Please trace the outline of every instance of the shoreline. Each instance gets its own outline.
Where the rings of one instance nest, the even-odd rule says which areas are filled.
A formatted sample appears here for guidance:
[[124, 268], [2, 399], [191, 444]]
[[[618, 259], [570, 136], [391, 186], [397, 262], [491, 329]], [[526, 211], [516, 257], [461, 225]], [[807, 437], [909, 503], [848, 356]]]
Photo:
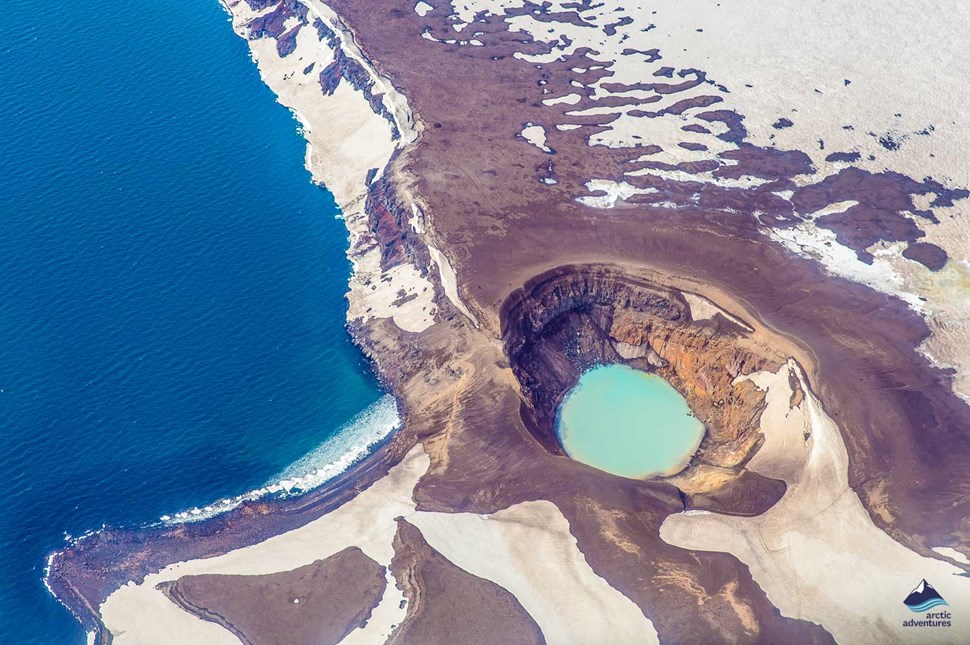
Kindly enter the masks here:
[[[147, 575], [169, 563], [211, 557], [259, 543], [272, 536], [287, 533], [341, 506], [388, 473], [411, 447], [400, 434], [392, 433], [354, 466], [319, 487], [292, 497], [248, 500], [229, 511], [192, 523], [105, 527], [79, 537], [65, 548], [49, 554], [43, 582], [56, 599], [73, 613], [86, 631], [98, 631], [101, 644], [107, 632], [101, 620], [99, 608], [111, 593], [130, 581], [140, 581]], [[137, 552], [147, 557], [129, 568], [105, 569], [105, 565], [116, 565]], [[270, 515], [274, 517], [273, 527], [267, 527], [261, 519]]]
[[[98, 566], [98, 562], [83, 562], [83, 554], [100, 542], [112, 541], [111, 553], [129, 553], [123, 542], [129, 541], [133, 550], [151, 543], [155, 561], [164, 564], [181, 551], [179, 545], [208, 556], [257, 543], [269, 535], [285, 533], [300, 522], [309, 522], [341, 505], [387, 473], [413, 444], [400, 431], [408, 418], [404, 400], [393, 392], [352, 329], [370, 308], [360, 302], [364, 288], [384, 271], [367, 260], [364, 242], [367, 238], [365, 204], [371, 182], [375, 182], [402, 148], [417, 139], [419, 132], [405, 99], [375, 71], [331, 9], [312, 0], [306, 4], [313, 16], [331, 30], [332, 44], [325, 41], [318, 26], [307, 22], [299, 32], [316, 35], [315, 42], [306, 37], [303, 50], [319, 49], [303, 55], [329, 57], [330, 64], [337, 62], [337, 51], [356, 62], [384, 89], [384, 114], [374, 111], [359, 87], [347, 77], [339, 81], [343, 92], [323, 97], [322, 104], [332, 104], [331, 114], [342, 115], [359, 123], [350, 131], [381, 130], [380, 121], [391, 125], [383, 139], [370, 135], [356, 153], [347, 153], [345, 137], [327, 135], [342, 128], [325, 127], [323, 134], [316, 132], [308, 110], [301, 110], [300, 96], [288, 93], [287, 76], [276, 69], [286, 56], [274, 61], [270, 47], [276, 50], [276, 39], [264, 37], [253, 38], [248, 32], [247, 22], [260, 15], [241, 0], [219, 0], [236, 34], [248, 43], [252, 61], [280, 104], [289, 109], [306, 144], [305, 164], [314, 183], [333, 193], [349, 236], [346, 254], [352, 266], [346, 297], [350, 303], [346, 327], [386, 393], [393, 398], [399, 414], [395, 428], [365, 448], [362, 455], [333, 477], [299, 494], [283, 494], [269, 486], [213, 503], [202, 509], [187, 509], [162, 518], [158, 522], [131, 526], [101, 527], [71, 539], [66, 546], [48, 554], [42, 582], [54, 598], [71, 612], [88, 633], [97, 633], [96, 643], [109, 642], [98, 608], [113, 588], [148, 574], [151, 568], [141, 567], [135, 572], [116, 571], [114, 576], [95, 575], [93, 581], [83, 568]], [[271, 529], [260, 527], [255, 519], [268, 513], [280, 518]], [[373, 159], [382, 159], [374, 176], [368, 168]], [[69, 574], [62, 559], [79, 556], [82, 562], [72, 560]], [[222, 540], [230, 527], [236, 531], [235, 539]], [[204, 517], [195, 518], [192, 510], [200, 510]], [[213, 508], [229, 500], [229, 508]]]
[[[325, 484], [367, 457], [379, 446], [387, 442], [402, 425], [398, 409], [399, 402], [392, 394], [385, 392], [379, 399], [339, 427], [334, 434], [323, 441], [315, 448], [272, 477], [261, 487], [207, 504], [164, 515], [159, 518], [163, 524], [168, 525], [201, 521], [232, 510], [247, 501], [255, 502], [262, 499], [295, 497], [309, 492]], [[314, 456], [346, 438], [351, 438], [354, 428], [373, 428], [365, 425], [371, 417], [390, 410], [380, 410], [394, 405], [393, 420], [378, 420], [375, 432], [355, 437], [364, 441], [346, 447], [342, 452], [329, 461], [317, 462]], [[294, 472], [302, 462], [309, 459], [314, 463], [312, 470]]]

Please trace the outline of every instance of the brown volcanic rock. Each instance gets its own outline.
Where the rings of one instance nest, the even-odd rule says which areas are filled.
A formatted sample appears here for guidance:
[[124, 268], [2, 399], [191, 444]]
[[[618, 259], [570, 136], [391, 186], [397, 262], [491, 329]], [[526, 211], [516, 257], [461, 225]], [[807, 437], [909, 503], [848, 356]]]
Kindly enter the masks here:
[[223, 625], [248, 645], [288, 645], [337, 643], [353, 630], [364, 625], [379, 602], [386, 586], [384, 568], [367, 556], [358, 547], [351, 547], [329, 557], [291, 571], [262, 575], [219, 575], [213, 574], [185, 576], [166, 586], [165, 593], [181, 607], [201, 618]]
[[732, 515], [753, 516], [765, 512], [781, 499], [787, 488], [784, 481], [768, 478], [749, 470], [721, 472], [709, 470], [705, 468], [697, 468], [686, 476], [672, 478], [670, 481], [686, 492], [690, 491], [688, 502], [690, 508]]
[[936, 245], [924, 242], [915, 242], [909, 244], [903, 252], [903, 256], [922, 264], [932, 271], [939, 271], [945, 266], [948, 260], [947, 253], [943, 249]]
[[511, 593], [492, 582], [465, 572], [430, 547], [416, 527], [399, 518], [398, 531], [394, 542], [395, 556], [391, 564], [392, 571], [401, 584], [408, 601], [408, 615], [387, 642], [397, 645], [411, 644], [430, 645], [453, 643], [468, 645], [481, 645], [513, 643], [524, 645], [545, 643], [540, 628]]
[[[566, 264], [607, 262], [636, 271], [654, 271], [668, 284], [713, 289], [734, 300], [790, 344], [827, 411], [840, 426], [850, 457], [850, 480], [877, 523], [897, 539], [927, 554], [927, 544], [970, 543], [970, 472], [963, 466], [970, 455], [970, 409], [952, 393], [946, 373], [931, 365], [916, 349], [929, 333], [924, 321], [899, 300], [823, 273], [815, 263], [793, 255], [765, 239], [754, 216], [762, 191], [703, 190], [701, 201], [691, 202], [696, 188], [648, 177], [663, 198], [676, 200], [678, 209], [625, 204], [608, 212], [589, 209], [575, 202], [591, 176], [618, 180], [643, 150], [588, 146], [589, 131], [557, 131], [555, 122], [601, 123], [616, 116], [563, 117], [572, 105], [543, 106], [541, 81], [568, 83], [574, 66], [595, 66], [595, 51], [537, 66], [512, 55], [516, 52], [546, 51], [547, 45], [524, 42], [529, 36], [512, 32], [500, 16], [487, 17], [475, 26], [484, 47], [445, 45], [421, 38], [422, 32], [450, 38], [443, 8], [423, 17], [376, 0], [335, 0], [333, 4], [375, 63], [407, 97], [416, 115], [427, 125], [418, 143], [399, 158], [394, 171], [408, 178], [424, 204], [432, 235], [453, 259], [462, 296], [491, 333], [500, 335], [499, 310], [507, 297], [530, 278]], [[872, 198], [877, 188], [895, 181], [901, 185], [876, 201], [859, 199], [892, 213], [925, 187], [897, 176], [862, 177], [847, 187], [839, 184], [851, 196]], [[526, 121], [546, 126], [547, 145], [555, 150], [556, 185], [541, 185], [535, 173], [550, 157], [516, 137]], [[717, 108], [697, 117], [729, 125], [722, 139], [742, 143], [746, 135], [741, 115]]]

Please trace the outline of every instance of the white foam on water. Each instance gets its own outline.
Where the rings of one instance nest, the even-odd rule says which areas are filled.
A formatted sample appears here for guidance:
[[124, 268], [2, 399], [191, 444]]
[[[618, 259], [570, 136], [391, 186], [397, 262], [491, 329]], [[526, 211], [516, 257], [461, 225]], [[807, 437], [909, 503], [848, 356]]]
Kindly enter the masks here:
[[237, 496], [220, 500], [208, 506], [192, 508], [172, 515], [165, 515], [160, 518], [163, 523], [172, 524], [200, 521], [233, 509], [244, 502], [256, 500], [268, 496], [288, 497], [307, 492], [333, 479], [370, 454], [373, 447], [400, 427], [401, 421], [396, 401], [390, 394], [386, 394], [376, 402], [357, 415], [316, 448], [272, 478], [264, 486]]

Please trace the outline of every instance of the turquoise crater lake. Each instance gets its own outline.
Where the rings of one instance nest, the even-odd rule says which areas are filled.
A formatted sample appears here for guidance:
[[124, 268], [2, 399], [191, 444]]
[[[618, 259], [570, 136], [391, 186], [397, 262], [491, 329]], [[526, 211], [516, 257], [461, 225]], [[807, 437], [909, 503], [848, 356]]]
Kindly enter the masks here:
[[685, 467], [703, 439], [704, 426], [691, 412], [684, 398], [664, 378], [622, 365], [605, 365], [586, 371], [565, 397], [557, 416], [557, 432], [561, 444], [568, 455], [578, 461], [617, 475], [634, 478], [673, 474]]

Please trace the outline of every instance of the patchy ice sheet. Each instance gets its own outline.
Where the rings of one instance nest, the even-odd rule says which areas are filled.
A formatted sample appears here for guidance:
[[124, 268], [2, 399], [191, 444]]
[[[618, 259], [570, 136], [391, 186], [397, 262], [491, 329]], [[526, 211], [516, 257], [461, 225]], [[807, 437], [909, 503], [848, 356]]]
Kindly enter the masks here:
[[[550, 48], [547, 54], [525, 49], [514, 55], [537, 65], [552, 66], [569, 57], [586, 57], [568, 68], [570, 93], [552, 92], [540, 102], [549, 109], [549, 123], [533, 124], [522, 135], [544, 150], [556, 148], [556, 133], [589, 130], [588, 145], [647, 152], [621, 181], [589, 177], [589, 193], [576, 198], [592, 208], [609, 208], [661, 181], [684, 190], [767, 191], [783, 201], [769, 218], [752, 208], [768, 235], [795, 253], [816, 260], [832, 273], [899, 297], [926, 316], [934, 334], [922, 348], [937, 364], [959, 368], [954, 389], [970, 400], [970, 202], [961, 191], [970, 186], [970, 113], [965, 106], [970, 90], [970, 42], [963, 33], [970, 22], [970, 3], [947, 3], [944, 11], [937, 2], [892, 0], [883, 3], [781, 2], [774, 0], [660, 0], [646, 4], [609, 0], [587, 4], [553, 0], [538, 7], [521, 0], [451, 0], [450, 26], [455, 34], [478, 34], [477, 21], [503, 16], [508, 28]], [[901, 254], [916, 240], [944, 248], [950, 261], [936, 273]], [[853, 194], [839, 196], [827, 180], [855, 168], [864, 173]], [[672, 209], [697, 204], [698, 200], [655, 197], [638, 201]], [[888, 178], [909, 192], [898, 199], [885, 199], [888, 190], [870, 178]], [[832, 195], [828, 204], [805, 198], [799, 190], [823, 185]], [[576, 121], [598, 115], [616, 118], [591, 129]], [[771, 156], [773, 151], [798, 154]]]

